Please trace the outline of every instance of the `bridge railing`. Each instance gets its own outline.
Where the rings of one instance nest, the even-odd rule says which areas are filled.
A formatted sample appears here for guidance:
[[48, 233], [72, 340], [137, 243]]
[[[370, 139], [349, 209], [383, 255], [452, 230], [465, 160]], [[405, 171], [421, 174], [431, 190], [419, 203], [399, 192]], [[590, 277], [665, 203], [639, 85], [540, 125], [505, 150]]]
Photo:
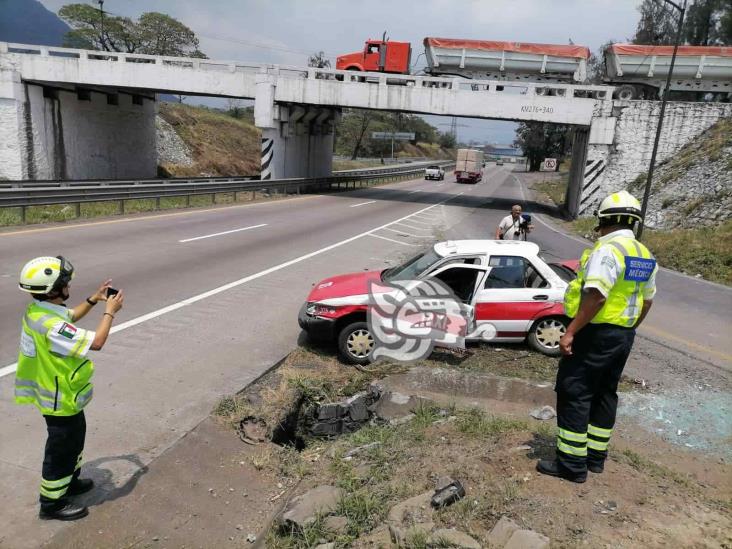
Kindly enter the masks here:
[[[326, 192], [364, 187], [381, 182], [391, 182], [423, 174], [426, 163], [382, 169], [365, 169], [339, 173], [330, 177], [314, 178], [296, 178], [273, 180], [257, 180], [249, 178], [197, 178], [166, 180], [127, 180], [115, 181], [105, 180], [21, 182], [2, 182], [0, 189], [0, 208], [20, 208], [21, 223], [26, 223], [26, 209], [31, 206], [41, 206], [63, 204], [74, 204], [77, 218], [81, 215], [81, 204], [96, 202], [118, 202], [118, 213], [125, 213], [125, 200], [136, 200], [155, 199], [155, 209], [160, 209], [160, 198], [177, 197], [186, 197], [186, 206], [190, 206], [190, 196], [210, 195], [215, 205], [217, 194], [233, 194], [236, 202], [239, 193], [251, 191], [251, 200], [255, 200], [257, 191], [270, 195]], [[434, 161], [429, 163], [447, 167], [454, 165], [453, 161]]]
[[149, 64], [199, 70], [235, 73], [239, 72], [272, 74], [287, 78], [325, 80], [337, 82], [377, 84], [387, 86], [400, 86], [521, 95], [526, 97], [549, 96], [571, 99], [578, 98], [611, 99], [615, 87], [600, 85], [564, 84], [551, 82], [531, 81], [532, 77], [541, 81], [541, 76], [526, 75], [526, 80], [485, 80], [425, 75], [408, 75], [353, 71], [324, 68], [304, 67], [181, 57], [173, 57], [67, 48], [0, 42], [0, 53], [37, 55], [49, 57], [78, 59], [83, 61]]

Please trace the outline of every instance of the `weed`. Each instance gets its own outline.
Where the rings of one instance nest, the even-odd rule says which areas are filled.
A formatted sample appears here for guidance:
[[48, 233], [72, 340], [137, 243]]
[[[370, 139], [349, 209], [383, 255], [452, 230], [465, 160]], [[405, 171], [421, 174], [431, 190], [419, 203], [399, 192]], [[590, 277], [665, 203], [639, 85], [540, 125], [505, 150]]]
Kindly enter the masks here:
[[440, 408], [435, 406], [430, 406], [420, 402], [419, 406], [414, 411], [414, 417], [412, 421], [412, 425], [419, 429], [423, 429], [431, 425], [440, 418]]
[[506, 433], [524, 430], [529, 430], [529, 425], [526, 421], [487, 415], [485, 412], [477, 408], [473, 408], [463, 411], [457, 413], [457, 430], [465, 434], [477, 437], [497, 437]]
[[290, 446], [284, 446], [279, 448], [279, 456], [278, 467], [279, 473], [283, 476], [290, 478], [300, 479], [310, 474], [310, 469], [309, 465], [298, 450]]
[[[409, 549], [427, 549], [428, 545], [428, 534], [424, 530], [416, 529], [408, 534], [405, 541], [405, 547]], [[451, 547], [451, 544], [445, 540], [439, 540], [437, 545], [431, 543], [429, 547]]]
[[664, 198], [661, 204], [661, 208], [666, 210], [669, 206], [673, 205], [676, 201], [677, 200], [673, 197], [666, 197], [668, 198]]
[[362, 489], [355, 492], [345, 494], [341, 499], [339, 503], [337, 512], [348, 519], [348, 533], [353, 536], [357, 536], [364, 532], [371, 530], [382, 521], [385, 516], [388, 509], [387, 500], [388, 493], [381, 494], [366, 489]]
[[245, 398], [234, 395], [235, 396], [227, 396], [221, 399], [214, 409], [213, 414], [230, 422], [236, 422], [245, 417], [252, 414], [254, 410], [246, 400]]
[[271, 532], [266, 541], [266, 546], [270, 548], [287, 549], [309, 549], [315, 547], [320, 544], [322, 539], [328, 539], [332, 536], [325, 525], [324, 516], [317, 516], [315, 520], [303, 526], [302, 528], [293, 526], [289, 529], [283, 527], [277, 530]]

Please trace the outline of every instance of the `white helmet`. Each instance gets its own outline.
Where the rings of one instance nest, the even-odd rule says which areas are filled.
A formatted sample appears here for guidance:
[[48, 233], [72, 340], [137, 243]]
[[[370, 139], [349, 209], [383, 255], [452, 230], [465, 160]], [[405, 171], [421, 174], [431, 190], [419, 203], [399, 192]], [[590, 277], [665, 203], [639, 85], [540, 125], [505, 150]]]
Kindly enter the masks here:
[[601, 203], [598, 210], [595, 213], [602, 223], [607, 224], [612, 222], [612, 218], [615, 217], [618, 224], [623, 224], [622, 217], [628, 218], [628, 224], [630, 224], [630, 219], [636, 220], [642, 222], [641, 203], [627, 191], [623, 190], [612, 194], [606, 197]]
[[48, 294], [60, 290], [67, 285], [73, 277], [74, 269], [72, 264], [62, 256], [53, 257], [47, 256], [34, 258], [26, 264], [21, 271], [19, 279], [19, 288], [24, 291], [34, 294]]

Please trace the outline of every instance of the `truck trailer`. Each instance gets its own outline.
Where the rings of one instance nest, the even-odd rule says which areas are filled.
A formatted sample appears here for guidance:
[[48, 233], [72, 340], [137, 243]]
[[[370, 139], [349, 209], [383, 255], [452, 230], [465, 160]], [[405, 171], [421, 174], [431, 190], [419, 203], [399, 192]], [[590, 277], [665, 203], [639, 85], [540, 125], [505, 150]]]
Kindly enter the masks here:
[[[435, 76], [456, 76], [472, 79], [481, 79], [579, 84], [588, 83], [587, 63], [590, 57], [590, 50], [583, 46], [440, 38], [428, 37], [423, 40], [427, 64], [426, 73]], [[603, 82], [617, 87], [614, 96], [620, 99], [655, 99], [660, 97], [665, 85], [673, 50], [672, 46], [651, 46], [627, 44], [615, 44], [606, 50]], [[697, 98], [729, 100], [732, 93], [732, 47], [712, 46], [681, 46], [678, 51], [671, 87], [672, 91], [697, 92]], [[336, 69], [401, 74], [409, 74], [412, 53], [410, 43], [390, 41], [385, 38], [378, 40], [367, 40], [363, 51], [337, 57]], [[549, 93], [548, 88], [538, 88], [537, 93]]]
[[482, 180], [484, 159], [484, 154], [482, 150], [472, 149], [458, 149], [455, 171], [456, 182], [461, 183], [468, 183], [475, 184]]

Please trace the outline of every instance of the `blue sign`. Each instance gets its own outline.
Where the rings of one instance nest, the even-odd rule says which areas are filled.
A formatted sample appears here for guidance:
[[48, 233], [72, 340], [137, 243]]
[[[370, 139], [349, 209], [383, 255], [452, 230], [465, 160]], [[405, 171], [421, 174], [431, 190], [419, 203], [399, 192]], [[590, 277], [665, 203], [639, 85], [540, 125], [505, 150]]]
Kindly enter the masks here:
[[625, 256], [625, 268], [624, 279], [628, 281], [641, 282], [647, 282], [650, 278], [656, 266], [656, 261], [653, 259], [648, 259], [631, 256]]

